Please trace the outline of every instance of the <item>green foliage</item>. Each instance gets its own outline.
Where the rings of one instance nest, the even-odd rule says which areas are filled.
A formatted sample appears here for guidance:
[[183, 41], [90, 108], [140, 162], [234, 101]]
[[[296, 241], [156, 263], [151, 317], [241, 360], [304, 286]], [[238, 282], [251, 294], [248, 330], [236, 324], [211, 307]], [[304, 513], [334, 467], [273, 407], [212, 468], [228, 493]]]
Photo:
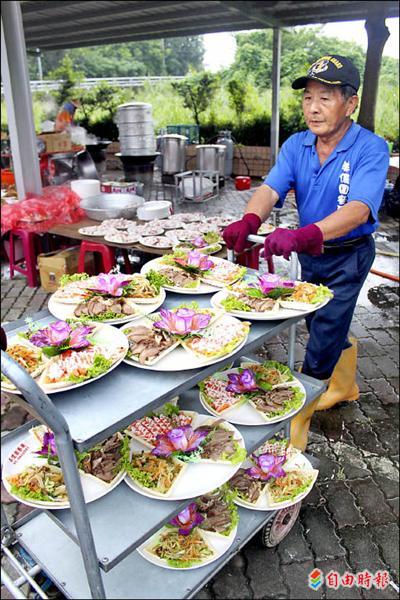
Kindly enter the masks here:
[[241, 123], [245, 109], [246, 105], [246, 97], [247, 85], [239, 77], [233, 77], [227, 81], [227, 88], [229, 95], [229, 102], [232, 108], [234, 109], [238, 122]]
[[202, 73], [196, 74], [192, 74], [183, 81], [177, 82], [172, 84], [174, 88], [183, 99], [183, 105], [191, 111], [196, 124], [200, 126], [200, 114], [205, 112], [214, 97], [218, 83], [218, 78], [211, 73], [205, 71]]
[[107, 139], [114, 140], [118, 139], [118, 129], [114, 121], [114, 119], [118, 105], [125, 103], [132, 97], [132, 92], [127, 88], [122, 88], [103, 82], [88, 90], [81, 88], [77, 95], [82, 104], [76, 114], [76, 119], [85, 129], [103, 139]]
[[[141, 76], [184, 75], [191, 69], [201, 70], [204, 52], [203, 38], [198, 36], [189, 36], [162, 40], [146, 40], [138, 42], [129, 42], [63, 50], [44, 51], [42, 55], [42, 67], [46, 78], [50, 78], [50, 74], [64, 63], [65, 56], [70, 59], [74, 68], [82, 72], [84, 77], [118, 77]], [[36, 57], [30, 56], [28, 60], [31, 79], [38, 79]]]
[[49, 73], [48, 78], [56, 80], [62, 80], [63, 82], [60, 87], [55, 93], [54, 95], [57, 105], [62, 106], [65, 101], [73, 99], [77, 96], [77, 86], [84, 76], [83, 72], [75, 70], [72, 60], [69, 56], [64, 56], [59, 66], [53, 71]]

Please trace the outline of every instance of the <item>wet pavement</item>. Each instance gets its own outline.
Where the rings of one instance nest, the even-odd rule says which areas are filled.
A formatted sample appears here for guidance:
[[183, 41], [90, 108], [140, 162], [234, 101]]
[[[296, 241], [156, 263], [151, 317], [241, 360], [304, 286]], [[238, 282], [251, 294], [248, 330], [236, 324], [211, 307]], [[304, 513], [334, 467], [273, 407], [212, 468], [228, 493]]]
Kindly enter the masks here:
[[[317, 567], [326, 578], [329, 572], [348, 573], [387, 571], [392, 581], [398, 584], [398, 522], [399, 500], [398, 467], [399, 368], [398, 283], [370, 273], [360, 296], [350, 331], [359, 343], [358, 378], [361, 393], [358, 401], [340, 404], [329, 410], [316, 413], [312, 420], [308, 451], [320, 460], [320, 474], [316, 485], [302, 505], [299, 518], [286, 538], [275, 548], [263, 548], [258, 534], [196, 597], [200, 599], [301, 598], [397, 598], [398, 594], [391, 585], [384, 590], [368, 589], [368, 580], [364, 577], [362, 582], [366, 587], [351, 587], [335, 589], [324, 584], [316, 591], [308, 587], [308, 576]], [[47, 305], [48, 294], [39, 288], [28, 288], [23, 276], [10, 281], [7, 277], [7, 267], [3, 264], [1, 293], [2, 303], [2, 321], [10, 321], [31, 315]], [[386, 216], [376, 237], [378, 253], [373, 269], [398, 276], [398, 222]], [[181, 204], [177, 212], [200, 209], [208, 215], [223, 214], [241, 214], [251, 192], [236, 192], [230, 183], [223, 191], [220, 200], [201, 205]], [[29, 416], [8, 396], [2, 396], [2, 432], [10, 430], [24, 423]], [[283, 362], [287, 360], [288, 338], [285, 332], [258, 350], [258, 355]], [[2, 501], [11, 523], [23, 516], [30, 508], [16, 503], [2, 488]], [[301, 364], [307, 338], [306, 326], [302, 324], [297, 328], [296, 363]], [[296, 210], [291, 196], [278, 217], [283, 223], [296, 223]], [[288, 267], [285, 260], [277, 260], [277, 271], [283, 271]]]

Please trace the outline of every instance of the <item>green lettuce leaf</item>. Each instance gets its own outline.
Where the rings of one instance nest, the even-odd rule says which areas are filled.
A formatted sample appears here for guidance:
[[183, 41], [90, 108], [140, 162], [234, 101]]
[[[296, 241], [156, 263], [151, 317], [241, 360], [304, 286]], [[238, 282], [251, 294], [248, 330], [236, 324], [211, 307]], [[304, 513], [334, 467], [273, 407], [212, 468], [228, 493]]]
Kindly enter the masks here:
[[150, 270], [147, 274], [146, 272], [146, 277], [149, 282], [154, 288], [157, 292], [158, 294], [159, 292], [161, 287], [172, 284], [171, 283], [171, 281], [166, 277], [155, 270]]
[[59, 283], [61, 287], [64, 287], [66, 284], [77, 281], [85, 280], [89, 278], [89, 275], [85, 273], [75, 273], [75, 274], [68, 275], [70, 274], [65, 274], [61, 276]]
[[223, 453], [220, 457], [221, 460], [225, 460], [229, 461], [232, 465], [240, 464], [241, 463], [246, 459], [247, 453], [246, 449], [241, 446], [237, 443], [235, 443], [236, 449], [234, 453], [235, 454], [231, 454]]
[[27, 499], [43, 501], [52, 501], [50, 502], [58, 501], [54, 497], [39, 491], [35, 492], [31, 490], [28, 486], [21, 486], [11, 485], [11, 492], [16, 495], [22, 498]]
[[74, 383], [79, 383], [84, 381], [88, 379], [94, 378], [106, 372], [111, 368], [112, 362], [110, 359], [106, 359], [103, 355], [99, 354], [95, 356], [92, 367], [89, 368], [86, 375], [80, 376], [76, 376], [72, 374], [69, 376], [68, 380]]
[[297, 487], [278, 497], [273, 494], [274, 489], [274, 482], [270, 483], [269, 486], [274, 502], [284, 502], [288, 501], [293, 500], [307, 490], [310, 485], [312, 481], [312, 476], [310, 476], [305, 479], [303, 483]]
[[238, 311], [250, 312], [251, 308], [242, 301], [237, 298], [237, 297], [232, 295], [227, 297], [221, 301], [221, 304], [227, 312]]

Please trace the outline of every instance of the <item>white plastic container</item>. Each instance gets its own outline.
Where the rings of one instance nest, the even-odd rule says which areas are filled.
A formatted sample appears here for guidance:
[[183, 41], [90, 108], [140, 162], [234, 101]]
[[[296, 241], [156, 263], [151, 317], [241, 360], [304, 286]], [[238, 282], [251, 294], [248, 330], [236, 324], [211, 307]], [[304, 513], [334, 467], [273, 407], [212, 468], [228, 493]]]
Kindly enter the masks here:
[[137, 216], [139, 220], [149, 221], [153, 219], [161, 219], [169, 217], [172, 213], [172, 203], [168, 201], [150, 201], [145, 203], [137, 209]]
[[77, 180], [71, 180], [71, 190], [73, 191], [82, 199], [100, 194], [101, 190], [100, 189], [100, 181], [95, 179], [81, 179]]

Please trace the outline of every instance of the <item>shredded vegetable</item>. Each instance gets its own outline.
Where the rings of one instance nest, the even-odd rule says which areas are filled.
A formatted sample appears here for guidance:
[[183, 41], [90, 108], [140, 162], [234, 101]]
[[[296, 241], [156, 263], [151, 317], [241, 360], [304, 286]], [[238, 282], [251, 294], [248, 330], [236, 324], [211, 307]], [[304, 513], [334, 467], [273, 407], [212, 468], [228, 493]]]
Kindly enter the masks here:
[[156, 544], [151, 548], [151, 552], [160, 558], [167, 561], [168, 565], [180, 568], [185, 568], [202, 562], [206, 559], [214, 554], [213, 550], [209, 547], [199, 531], [196, 528], [191, 531], [189, 535], [180, 535], [177, 530], [173, 530], [169, 529], [161, 534]]

